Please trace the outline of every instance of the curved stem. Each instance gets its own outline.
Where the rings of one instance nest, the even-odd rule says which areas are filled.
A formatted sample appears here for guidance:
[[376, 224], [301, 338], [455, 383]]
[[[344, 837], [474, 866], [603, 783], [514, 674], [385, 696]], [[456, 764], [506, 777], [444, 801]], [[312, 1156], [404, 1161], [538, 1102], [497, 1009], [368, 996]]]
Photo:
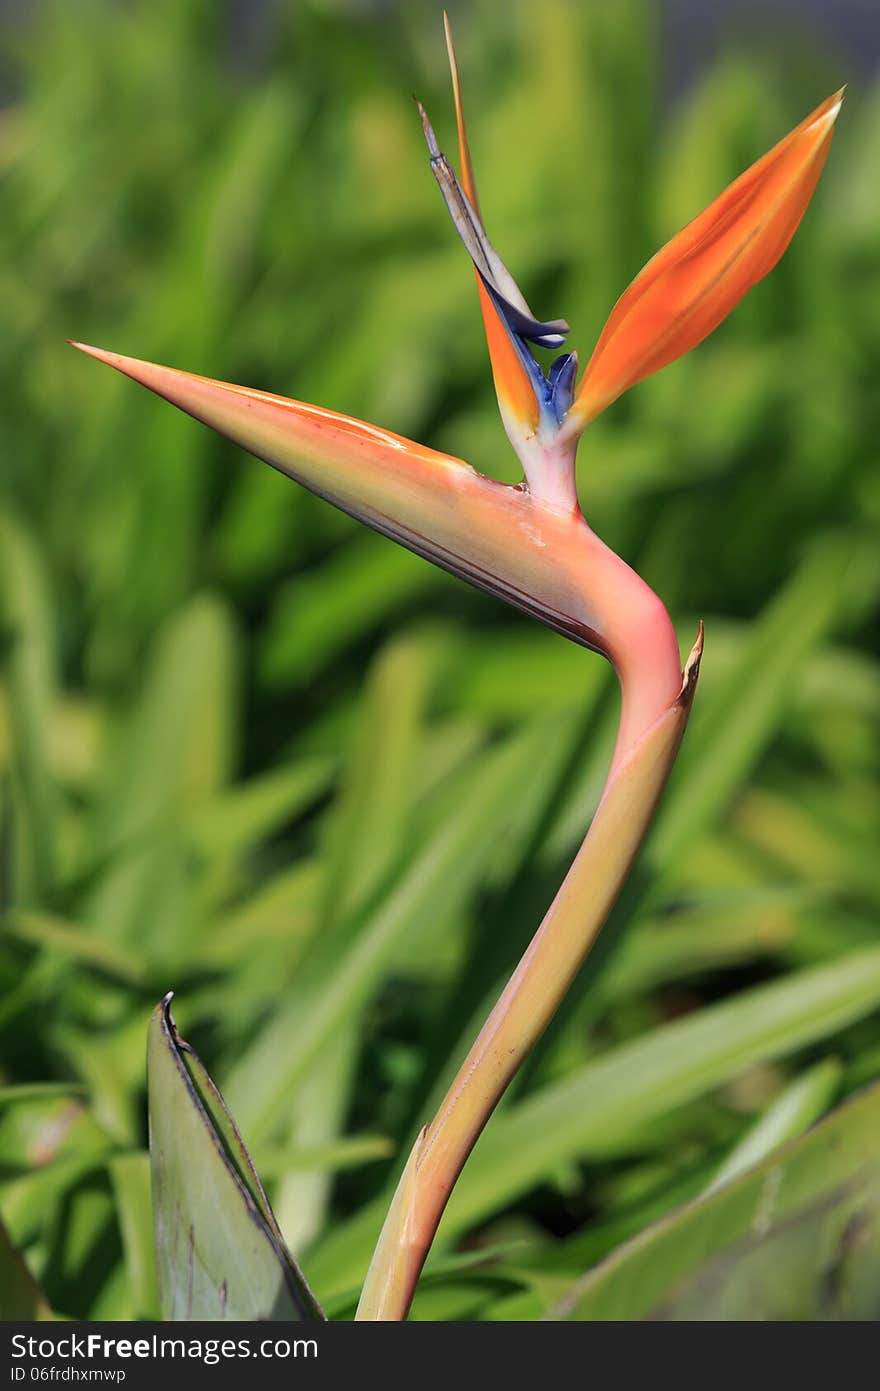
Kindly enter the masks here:
[[[618, 747], [600, 803], [582, 846], [543, 921], [456, 1076], [434, 1120], [420, 1133], [393, 1199], [367, 1275], [356, 1317], [360, 1320], [398, 1320], [406, 1317], [420, 1272], [450, 1194], [470, 1152], [507, 1085], [552, 1018], [589, 951], [635, 859], [672, 766], [686, 725], [702, 653], [702, 627], [674, 699], [661, 708], [648, 728], [627, 748]], [[622, 673], [621, 728], [642, 715], [637, 695]]]

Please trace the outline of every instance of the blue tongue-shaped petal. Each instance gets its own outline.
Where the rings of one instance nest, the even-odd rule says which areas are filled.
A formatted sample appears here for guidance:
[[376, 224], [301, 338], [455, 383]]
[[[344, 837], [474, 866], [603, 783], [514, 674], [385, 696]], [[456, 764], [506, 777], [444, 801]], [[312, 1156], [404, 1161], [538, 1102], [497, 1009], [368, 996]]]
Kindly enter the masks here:
[[557, 419], [560, 423], [571, 406], [573, 398], [578, 366], [577, 352], [570, 352], [562, 355], [554, 360], [547, 375], [547, 383], [551, 405]]
[[534, 316], [512, 276], [490, 243], [480, 218], [467, 198], [446, 158], [440, 150], [428, 117], [421, 103], [417, 103], [425, 132], [432, 168], [454, 225], [475, 266], [512, 333], [539, 346], [554, 349], [563, 345], [569, 326], [564, 320], [539, 321]]

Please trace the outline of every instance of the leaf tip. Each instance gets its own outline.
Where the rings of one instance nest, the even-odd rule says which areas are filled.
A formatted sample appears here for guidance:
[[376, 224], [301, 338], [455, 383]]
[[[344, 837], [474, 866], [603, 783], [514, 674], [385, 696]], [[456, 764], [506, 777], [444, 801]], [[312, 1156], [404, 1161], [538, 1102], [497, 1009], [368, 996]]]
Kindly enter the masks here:
[[189, 1046], [180, 1036], [171, 1008], [171, 1003], [176, 993], [170, 989], [161, 999], [155, 1007], [153, 1011], [152, 1019], [162, 1032], [171, 1040], [173, 1044], [189, 1051]]

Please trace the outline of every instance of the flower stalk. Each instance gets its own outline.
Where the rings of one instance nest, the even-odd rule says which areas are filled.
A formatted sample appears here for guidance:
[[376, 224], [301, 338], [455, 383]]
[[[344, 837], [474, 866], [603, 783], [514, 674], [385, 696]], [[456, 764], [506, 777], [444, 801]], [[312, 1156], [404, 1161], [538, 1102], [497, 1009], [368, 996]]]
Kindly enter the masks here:
[[433, 1121], [419, 1135], [394, 1196], [365, 1281], [356, 1317], [362, 1320], [398, 1320], [406, 1317], [418, 1277], [450, 1194], [468, 1156], [508, 1084], [553, 1017], [580, 968], [608, 914], [637, 855], [674, 762], [688, 720], [702, 655], [702, 627], [687, 663], [678, 694], [620, 760], [608, 780], [586, 838], [543, 921], [456, 1076]]

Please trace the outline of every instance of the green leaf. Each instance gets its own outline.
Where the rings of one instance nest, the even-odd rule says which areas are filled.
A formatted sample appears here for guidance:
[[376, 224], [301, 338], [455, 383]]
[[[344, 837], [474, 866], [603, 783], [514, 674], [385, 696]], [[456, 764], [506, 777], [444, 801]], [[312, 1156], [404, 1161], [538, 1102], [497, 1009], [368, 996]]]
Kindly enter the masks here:
[[[714, 688], [711, 676], [701, 693], [676, 772], [647, 849], [651, 867], [662, 874], [681, 859], [703, 829], [715, 821], [752, 768], [792, 702], [793, 679], [835, 624], [852, 605], [876, 594], [880, 576], [875, 545], [857, 537], [829, 534], [814, 541], [798, 569], [760, 615], [723, 685]], [[711, 671], [711, 635], [707, 642], [707, 670]]]
[[45, 913], [22, 910], [10, 913], [2, 921], [4, 932], [17, 939], [40, 947], [63, 958], [81, 962], [130, 984], [142, 983], [143, 973], [141, 965], [134, 951], [104, 939], [86, 928]]
[[113, 1187], [125, 1259], [127, 1286], [132, 1307], [132, 1316], [137, 1319], [153, 1319], [159, 1316], [159, 1305], [151, 1212], [150, 1175], [150, 1162], [148, 1153], [128, 1153], [114, 1156], [109, 1161], [108, 1166]]
[[91, 1113], [104, 1132], [120, 1145], [126, 1148], [137, 1143], [142, 1124], [139, 1091], [143, 1065], [142, 1035], [135, 1055], [138, 1070], [133, 1071], [134, 1019], [127, 1019], [125, 1028], [104, 1032], [97, 1032], [67, 1028], [59, 1030], [59, 1040], [72, 1064], [87, 1085], [91, 1103]]
[[770, 888], [711, 896], [678, 912], [639, 919], [596, 984], [596, 992], [604, 1006], [642, 994], [660, 985], [733, 966], [779, 952], [794, 936], [797, 908], [811, 899], [803, 890]]
[[[105, 849], [114, 856], [87, 904], [86, 915], [96, 928], [117, 941], [133, 940], [152, 952], [162, 946], [179, 951], [176, 916], [171, 907], [186, 877], [185, 846], [176, 825], [210, 801], [226, 781], [233, 755], [235, 646], [231, 622], [225, 606], [204, 595], [194, 599], [162, 629], [135, 713], [127, 728], [98, 821]], [[148, 903], [153, 932], [146, 940], [142, 928]]]
[[5, 1226], [0, 1219], [0, 1317], [3, 1321], [50, 1319], [52, 1315], [49, 1305], [21, 1255], [13, 1245]]
[[14, 1084], [0, 1087], [0, 1107], [10, 1103], [36, 1101], [58, 1097], [78, 1096], [84, 1093], [86, 1089], [82, 1083], [73, 1081], [57, 1081]]
[[706, 1191], [711, 1192], [755, 1166], [785, 1142], [803, 1132], [824, 1113], [838, 1089], [843, 1071], [842, 1065], [836, 1059], [827, 1059], [806, 1071], [786, 1088], [767, 1108], [758, 1120], [746, 1133], [726, 1158]]
[[20, 821], [23, 833], [18, 865], [18, 897], [23, 902], [51, 884], [56, 870], [56, 832], [59, 809], [58, 793], [49, 765], [47, 743], [55, 693], [54, 660], [54, 631], [47, 579], [37, 545], [6, 508], [0, 511], [0, 673], [6, 682], [13, 743], [13, 769], [21, 789]]
[[334, 759], [326, 757], [314, 756], [236, 785], [196, 809], [188, 827], [194, 843], [200, 852], [208, 858], [239, 857], [277, 830], [287, 821], [301, 814], [328, 789], [334, 768]]
[[315, 1320], [324, 1317], [297, 1266], [287, 1250], [256, 1173], [226, 1105], [197, 1056], [176, 1032], [167, 997], [152, 1014], [148, 1042], [148, 1069], [153, 1205], [160, 1304], [165, 1319]]
[[633, 1239], [574, 1285], [552, 1313], [557, 1318], [600, 1320], [777, 1320], [878, 1319], [880, 1307], [880, 1087], [874, 1087], [846, 1103], [812, 1131], [714, 1193], [689, 1204]]
[[321, 1144], [266, 1151], [261, 1163], [261, 1172], [270, 1179], [294, 1172], [320, 1170], [329, 1174], [362, 1167], [366, 1163], [390, 1157], [394, 1153], [395, 1145], [390, 1137], [368, 1134], [359, 1134], [340, 1137]]
[[381, 621], [411, 607], [442, 582], [435, 568], [402, 549], [378, 543], [371, 537], [358, 537], [311, 575], [299, 576], [280, 591], [275, 601], [267, 636], [262, 649], [263, 676], [270, 684], [287, 686], [307, 681], [354, 638], [360, 638]]
[[415, 792], [426, 702], [430, 686], [431, 664], [425, 642], [412, 638], [403, 638], [386, 646], [373, 663], [345, 773], [343, 789], [330, 823], [325, 854], [325, 883], [321, 907], [322, 931], [326, 931], [361, 907], [394, 865], [410, 819]]
[[[281, 1132], [283, 1138], [289, 1137], [306, 1146], [329, 1142], [344, 1130], [350, 1105], [360, 1040], [356, 1031], [350, 1025], [335, 1038], [331, 1039], [292, 1092], [282, 1109], [287, 1121]], [[275, 1189], [275, 1200], [280, 1222], [292, 1242], [303, 1248], [313, 1243], [326, 1222], [332, 1191], [332, 1175], [317, 1166], [309, 1170], [291, 1170], [282, 1175]]]
[[303, 860], [265, 880], [255, 892], [213, 919], [210, 934], [200, 948], [202, 964], [231, 964], [236, 971], [234, 984], [239, 995], [242, 967], [258, 970], [262, 961], [268, 962], [273, 972], [272, 979], [277, 980], [270, 948], [277, 947], [283, 954], [285, 963], [295, 962], [297, 952], [311, 937], [315, 930], [317, 915], [316, 904], [324, 867], [312, 860]]

